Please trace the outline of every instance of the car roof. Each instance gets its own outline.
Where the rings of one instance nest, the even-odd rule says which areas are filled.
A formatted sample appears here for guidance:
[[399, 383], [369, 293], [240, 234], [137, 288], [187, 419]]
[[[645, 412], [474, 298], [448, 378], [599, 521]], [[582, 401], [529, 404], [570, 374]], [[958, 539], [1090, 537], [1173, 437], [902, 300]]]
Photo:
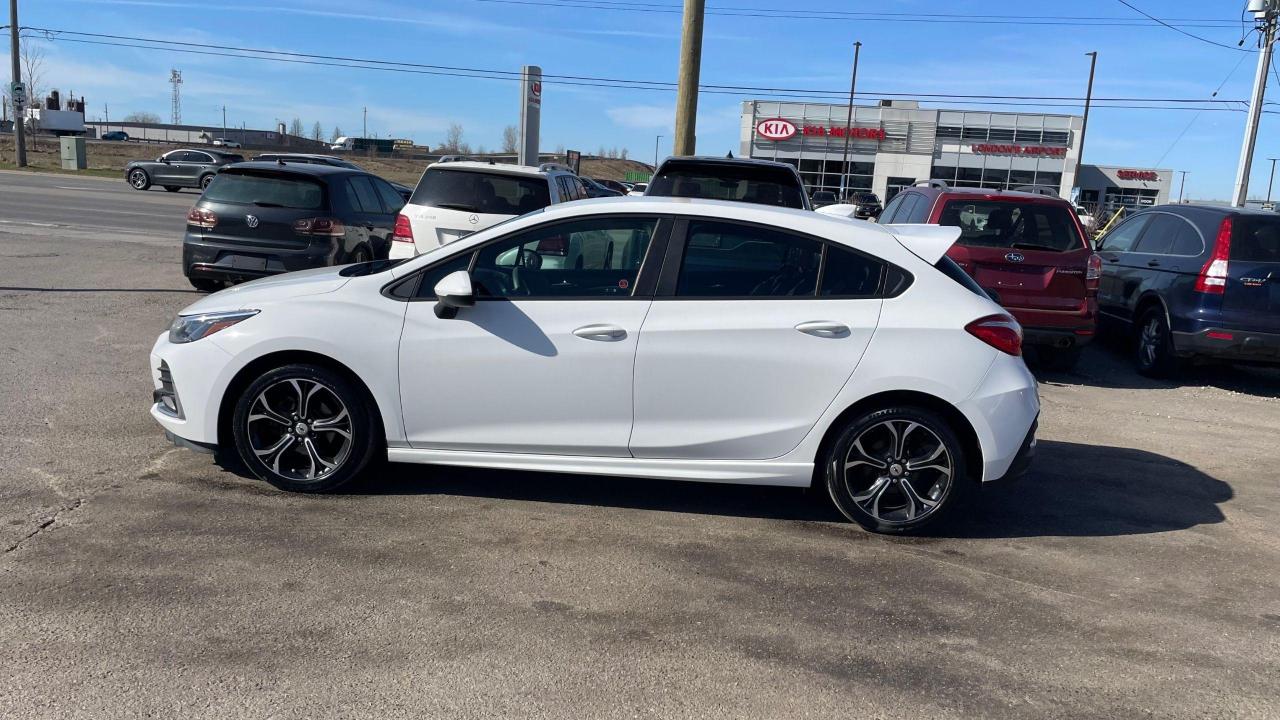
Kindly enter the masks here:
[[846, 228], [855, 223], [870, 231], [889, 233], [882, 226], [818, 213], [808, 210], [735, 201], [680, 197], [642, 196], [624, 196], [580, 200], [570, 203], [553, 204], [542, 211], [544, 217], [571, 217], [582, 214], [639, 212], [665, 214], [700, 215], [733, 221], [754, 222], [791, 228], [804, 233], [808, 227], [812, 233], [830, 235], [829, 230]]
[[1011, 190], [999, 190], [987, 188], [959, 187], [950, 186], [943, 188], [921, 185], [902, 189], [903, 192], [914, 190], [918, 192], [932, 193], [940, 195], [947, 194], [981, 196], [985, 198], [1007, 198], [1064, 203], [1071, 206], [1071, 202], [1058, 196]]
[[545, 177], [549, 172], [538, 167], [480, 161], [452, 161], [432, 163], [427, 169], [474, 171], [496, 172], [505, 174], [538, 177]]
[[795, 170], [794, 166], [783, 162], [753, 158], [733, 158], [713, 156], [680, 156], [678, 157], [668, 157], [660, 164], [659, 169], [670, 164], [686, 164], [707, 165], [767, 167], [780, 169]]
[[296, 174], [319, 175], [352, 174], [368, 175], [368, 173], [346, 167], [342, 167], [320, 164], [282, 164], [275, 161], [247, 161], [233, 164], [234, 169], [249, 169], [283, 171], [291, 172]]
[[1278, 215], [1276, 211], [1257, 208], [1243, 207], [1197, 202], [1190, 203], [1168, 203], [1163, 205], [1141, 208], [1138, 212], [1143, 212], [1151, 210], [1158, 210], [1167, 211], [1181, 209], [1189, 209], [1209, 211], [1213, 211], [1223, 214], [1236, 214], [1256, 216], [1265, 216], [1274, 217]]

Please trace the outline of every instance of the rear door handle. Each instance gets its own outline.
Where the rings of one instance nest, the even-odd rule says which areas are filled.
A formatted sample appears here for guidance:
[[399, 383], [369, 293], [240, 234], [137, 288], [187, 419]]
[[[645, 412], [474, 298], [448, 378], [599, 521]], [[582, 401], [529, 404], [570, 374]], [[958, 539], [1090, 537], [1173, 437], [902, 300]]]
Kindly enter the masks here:
[[607, 324], [592, 324], [575, 329], [572, 334], [585, 339], [600, 341], [617, 341], [625, 338], [627, 334], [624, 328], [615, 325]]
[[832, 321], [808, 321], [796, 325], [795, 329], [803, 333], [813, 335], [819, 337], [842, 337], [849, 334], [849, 327], [841, 323]]
[[1160, 262], [1156, 259], [1152, 259], [1147, 262], [1147, 267], [1160, 267]]

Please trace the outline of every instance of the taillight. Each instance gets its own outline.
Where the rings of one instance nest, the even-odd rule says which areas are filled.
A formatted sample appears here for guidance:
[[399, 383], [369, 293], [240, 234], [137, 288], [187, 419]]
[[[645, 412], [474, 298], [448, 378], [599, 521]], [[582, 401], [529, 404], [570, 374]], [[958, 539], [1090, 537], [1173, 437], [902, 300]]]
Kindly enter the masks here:
[[414, 243], [414, 237], [412, 227], [409, 218], [403, 214], [398, 214], [396, 218], [392, 237], [392, 241], [399, 242]]
[[997, 314], [984, 317], [973, 321], [964, 327], [967, 332], [991, 346], [1010, 355], [1017, 356], [1021, 355], [1022, 329], [1018, 322], [1008, 315]]
[[204, 229], [212, 229], [216, 226], [218, 218], [214, 212], [202, 209], [198, 207], [192, 207], [187, 214], [187, 223], [192, 226], [198, 227]]
[[1099, 288], [1102, 271], [1102, 260], [1100, 256], [1096, 254], [1092, 254], [1088, 257], [1085, 279], [1086, 292], [1096, 293]]
[[321, 217], [317, 218], [307, 218], [296, 220], [293, 224], [294, 232], [302, 235], [325, 236], [333, 237], [345, 235], [345, 225], [341, 220], [334, 218]]
[[1233, 222], [1232, 218], [1228, 215], [1221, 223], [1211, 256], [1201, 269], [1195, 283], [1194, 291], [1210, 294], [1224, 295], [1229, 270], [1228, 263]]

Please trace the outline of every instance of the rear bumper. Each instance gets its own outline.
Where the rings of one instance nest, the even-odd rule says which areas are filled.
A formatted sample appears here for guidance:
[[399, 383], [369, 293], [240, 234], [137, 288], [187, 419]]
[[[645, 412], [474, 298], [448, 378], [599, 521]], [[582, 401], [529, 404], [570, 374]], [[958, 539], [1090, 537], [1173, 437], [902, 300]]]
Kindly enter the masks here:
[[1184, 357], [1206, 357], [1219, 359], [1280, 364], [1280, 334], [1258, 332], [1219, 328], [1209, 328], [1196, 332], [1173, 332], [1173, 339], [1177, 354]]
[[1021, 358], [1000, 353], [977, 389], [969, 398], [957, 404], [957, 408], [968, 420], [976, 435], [982, 454], [982, 481], [990, 481], [1006, 478], [1023, 471], [1034, 451], [1034, 436], [1040, 408], [1036, 381]]
[[1023, 328], [1023, 343], [1030, 346], [1049, 347], [1064, 349], [1083, 346], [1092, 341], [1097, 331], [1093, 325], [1085, 327], [1070, 329], [1048, 328]]
[[1038, 429], [1038, 418], [1032, 424], [1011, 464], [1004, 474], [998, 478], [988, 481], [994, 483], [1011, 481], [1024, 474], [1035, 458], [1037, 442], [1036, 433]]
[[417, 252], [415, 243], [405, 242], [391, 242], [388, 255], [388, 258], [393, 260], [398, 259], [409, 259], [415, 257]]
[[328, 266], [337, 264], [337, 245], [313, 243], [299, 249], [211, 242], [189, 232], [184, 236], [183, 249], [183, 266], [185, 276], [193, 278], [236, 279], [250, 279], [299, 270]]

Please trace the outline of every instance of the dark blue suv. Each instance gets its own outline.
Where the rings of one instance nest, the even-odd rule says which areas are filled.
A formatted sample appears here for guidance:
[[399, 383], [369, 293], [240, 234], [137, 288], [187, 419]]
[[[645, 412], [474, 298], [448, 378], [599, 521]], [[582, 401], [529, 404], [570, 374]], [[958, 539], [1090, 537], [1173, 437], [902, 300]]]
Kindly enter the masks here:
[[1118, 323], [1130, 330], [1134, 339], [1134, 357], [1138, 370], [1145, 375], [1164, 376], [1174, 372], [1182, 359], [1201, 358], [1280, 364], [1280, 216], [1273, 212], [1203, 205], [1166, 205], [1144, 210], [1129, 217], [1099, 240], [1097, 252], [1104, 261], [1098, 296], [1100, 317], [1107, 323]]

